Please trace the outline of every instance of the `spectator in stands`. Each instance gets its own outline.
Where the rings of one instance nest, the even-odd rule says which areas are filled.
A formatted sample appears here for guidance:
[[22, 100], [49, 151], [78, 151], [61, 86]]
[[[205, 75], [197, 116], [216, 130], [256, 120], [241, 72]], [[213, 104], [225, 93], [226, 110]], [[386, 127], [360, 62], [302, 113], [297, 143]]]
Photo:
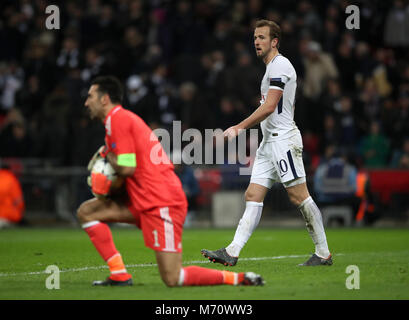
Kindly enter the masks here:
[[335, 205], [346, 205], [350, 206], [354, 215], [357, 213], [360, 201], [356, 196], [357, 184], [356, 186], [357, 172], [357, 168], [347, 162], [346, 157], [340, 154], [332, 144], [326, 148], [326, 158], [318, 167], [314, 176], [314, 191], [316, 195], [316, 199], [320, 206]]
[[[202, 57], [202, 64], [205, 69], [205, 85], [211, 90], [215, 90], [220, 95], [223, 87], [227, 87], [227, 91], [229, 89], [226, 77], [226, 65], [225, 56], [223, 52], [219, 50], [216, 50], [211, 52], [208, 56], [206, 55]], [[222, 84], [222, 88], [217, 87]]]
[[25, 119], [23, 114], [20, 109], [16, 108], [12, 108], [7, 112], [5, 116], [0, 123], [0, 134], [11, 124], [15, 122], [25, 122]]
[[[0, 41], [3, 45], [0, 54], [2, 69], [0, 77], [0, 117], [4, 117], [8, 108], [19, 107], [27, 121], [27, 130], [37, 123], [37, 131], [46, 131], [41, 121], [43, 107], [49, 93], [62, 83], [66, 89], [70, 114], [74, 120], [60, 125], [60, 130], [68, 132], [81, 117], [81, 100], [90, 80], [96, 75], [109, 72], [117, 74], [124, 81], [132, 75], [139, 74], [151, 93], [156, 97], [161, 108], [152, 121], [153, 126], [170, 127], [172, 119], [181, 119], [179, 106], [185, 109], [186, 127], [199, 125], [190, 115], [215, 115], [223, 95], [238, 97], [241, 103], [257, 107], [259, 90], [248, 85], [253, 77], [259, 78], [259, 65], [251, 62], [252, 40], [246, 36], [256, 17], [263, 13], [267, 17], [280, 22], [286, 42], [281, 52], [293, 62], [298, 74], [298, 92], [295, 117], [301, 130], [311, 129], [315, 134], [323, 132], [320, 125], [328, 112], [340, 113], [341, 95], [350, 97], [355, 122], [355, 138], [360, 140], [369, 130], [370, 122], [382, 120], [383, 125], [392, 127], [384, 131], [388, 139], [399, 144], [402, 137], [409, 135], [409, 101], [403, 87], [409, 83], [409, 68], [407, 64], [408, 33], [408, 5], [405, 1], [397, 0], [390, 6], [361, 3], [361, 28], [359, 33], [346, 31], [340, 27], [344, 22], [346, 1], [324, 2], [319, 8], [312, 0], [297, 1], [296, 9], [284, 1], [278, 8], [269, 1], [233, 1], [227, 5], [222, 1], [207, 0], [192, 2], [184, 0], [166, 1], [127, 0], [123, 1], [88, 1], [80, 2], [64, 1], [60, 4], [62, 34], [44, 29], [46, 15], [41, 14], [47, 4], [43, 1], [8, 1], [0, 5], [0, 19], [3, 23], [0, 29]], [[180, 97], [178, 88], [185, 82], [192, 82], [196, 88], [194, 103]], [[328, 126], [332, 128], [324, 139], [340, 143], [341, 135], [334, 134], [333, 125]], [[199, 126], [206, 128], [213, 127], [214, 116], [200, 120]], [[73, 164], [74, 155], [67, 154], [68, 164]], [[235, 109], [240, 109], [240, 104], [234, 102]], [[247, 113], [251, 110], [238, 110]]]
[[68, 97], [64, 87], [60, 82], [47, 97], [42, 108], [38, 134], [39, 134], [34, 153], [38, 157], [57, 160], [62, 165], [67, 158], [67, 153], [69, 149], [67, 146], [69, 144], [67, 140], [68, 136], [70, 109], [69, 97]]
[[67, 36], [64, 40], [63, 43], [62, 48], [57, 58], [56, 63], [58, 67], [63, 68], [76, 68], [80, 66], [80, 54], [79, 45], [77, 40], [71, 36]]
[[341, 87], [348, 92], [353, 92], [355, 88], [355, 75], [357, 67], [356, 65], [356, 61], [353, 55], [353, 50], [354, 40], [350, 33], [344, 33], [341, 38], [335, 55], [335, 60], [337, 68], [343, 71], [339, 75]]
[[[298, 18], [302, 28], [303, 28], [311, 34], [320, 34], [322, 31], [322, 27], [323, 25], [322, 20], [311, 2], [306, 0], [302, 0], [297, 5], [297, 18]], [[272, 20], [275, 21], [277, 20]]]
[[336, 79], [329, 79], [326, 84], [326, 88], [325, 93], [324, 91], [320, 100], [322, 104], [323, 108], [324, 113], [335, 113], [340, 112], [341, 108], [340, 97], [341, 99], [341, 87], [339, 81]]
[[360, 148], [360, 152], [364, 160], [364, 166], [368, 168], [373, 168], [386, 166], [388, 158], [389, 152], [389, 145], [390, 143], [387, 137], [384, 136], [381, 132], [380, 124], [376, 121], [373, 121], [370, 126], [370, 130], [369, 134], [363, 137]]
[[40, 84], [38, 76], [34, 75], [30, 75], [27, 80], [26, 86], [24, 86], [17, 92], [16, 97], [16, 104], [20, 107], [23, 114], [26, 119], [29, 119], [37, 114], [41, 108], [45, 97], [45, 93], [43, 89], [41, 84]]
[[389, 46], [400, 47], [407, 47], [409, 44], [409, 13], [407, 3], [405, 7], [405, 1], [399, 0], [395, 0], [390, 8], [386, 17], [384, 37], [385, 44]]
[[303, 92], [306, 97], [315, 100], [320, 96], [323, 90], [323, 86], [326, 81], [331, 78], [336, 78], [338, 75], [338, 71], [331, 55], [326, 53], [322, 52], [320, 44], [314, 41], [310, 41], [308, 44], [307, 55], [304, 60], [305, 68], [305, 74]]
[[199, 110], [203, 110], [207, 107], [203, 103], [203, 101], [200, 96], [200, 93], [196, 85], [190, 82], [185, 82], [180, 85], [179, 90], [179, 108], [181, 111], [182, 130], [189, 128], [195, 128], [203, 131], [207, 128], [210, 121], [212, 115], [208, 112], [196, 112]]
[[396, 168], [405, 169], [409, 169], [409, 137], [406, 137], [404, 141], [401, 149], [395, 150], [392, 156], [391, 165], [391, 167]]
[[144, 13], [148, 10], [146, 6], [144, 6], [144, 1], [140, 0], [131, 0], [129, 1], [128, 2], [128, 16], [125, 22], [129, 25], [136, 25], [140, 27], [143, 34], [144, 33], [145, 34], [148, 28], [149, 23], [148, 18], [148, 16]]
[[404, 85], [400, 91], [399, 90], [399, 95], [397, 101], [397, 106], [396, 117], [394, 123], [394, 138], [399, 139], [400, 141], [401, 137], [409, 136], [409, 124], [408, 126], [409, 120], [409, 88], [405, 88]]
[[321, 153], [324, 153], [325, 149], [330, 145], [338, 145], [338, 144], [340, 140], [340, 134], [339, 127], [335, 120], [335, 116], [331, 114], [326, 114], [324, 117], [323, 128], [321, 138], [320, 147]]
[[30, 136], [27, 132], [26, 121], [19, 109], [13, 107], [8, 113], [3, 122], [0, 126], [0, 157], [20, 157], [24, 158], [32, 156], [33, 148], [32, 149], [33, 141]]
[[338, 75], [338, 71], [331, 55], [326, 53], [322, 52], [320, 44], [314, 41], [310, 41], [307, 45], [307, 49], [304, 61], [305, 72], [302, 90], [306, 100], [306, 106], [309, 110], [307, 114], [307, 121], [314, 127], [318, 127], [321, 117], [322, 111], [320, 107], [319, 101], [318, 101], [323, 92], [326, 81], [332, 78], [336, 78]]
[[71, 132], [69, 148], [70, 151], [69, 156], [69, 162], [74, 166], [86, 166], [93, 154], [94, 150], [97, 150], [101, 145], [101, 143], [104, 139], [104, 128], [100, 126], [98, 122], [90, 120], [84, 109], [83, 110], [82, 114], [77, 116], [71, 125]]
[[342, 147], [343, 151], [347, 152], [348, 154], [354, 151], [355, 146], [356, 142], [356, 128], [355, 117], [353, 113], [353, 107], [351, 98], [348, 96], [342, 96], [340, 100], [340, 110], [337, 116], [340, 129], [340, 147]]
[[16, 92], [22, 87], [23, 83], [24, 72], [22, 68], [14, 61], [7, 64], [1, 64], [0, 67], [0, 110], [9, 110], [15, 106], [15, 100]]
[[356, 61], [355, 68], [356, 66], [355, 74], [355, 78], [354, 80], [356, 88], [362, 89], [364, 82], [364, 80], [372, 75], [373, 68], [374, 68], [376, 63], [373, 58], [371, 54], [369, 44], [364, 41], [358, 41], [355, 47], [355, 55], [354, 60]]
[[359, 92], [359, 96], [357, 101], [358, 105], [357, 107], [361, 110], [365, 119], [364, 120], [368, 127], [370, 121], [378, 119], [381, 109], [381, 98], [377, 89], [375, 82], [371, 77], [365, 80], [362, 91]]
[[49, 46], [33, 38], [27, 45], [25, 49], [25, 57], [23, 65], [25, 74], [26, 76], [35, 75], [38, 77], [40, 83], [44, 88], [44, 90], [48, 91], [53, 89], [56, 82], [56, 78], [61, 76], [61, 74], [57, 75], [56, 69], [57, 69], [54, 59], [51, 58]]
[[323, 36], [322, 42], [324, 51], [331, 52], [335, 52], [336, 48], [339, 43], [339, 30], [340, 20], [339, 16], [340, 16], [338, 8], [334, 4], [330, 4], [327, 9], [326, 16], [324, 23], [324, 27], [326, 31]]
[[1, 137], [2, 150], [0, 151], [0, 155], [4, 157], [9, 157], [24, 158], [32, 156], [32, 141], [30, 137], [27, 133], [26, 126], [24, 122], [15, 121], [10, 124], [8, 128], [3, 131], [0, 137]]
[[120, 44], [116, 49], [120, 58], [119, 69], [119, 74], [124, 75], [130, 72], [132, 74], [138, 74], [144, 71], [143, 60], [142, 61], [146, 48], [145, 38], [139, 29], [131, 25], [125, 29], [123, 38]]
[[104, 73], [105, 61], [105, 59], [103, 55], [99, 53], [97, 49], [95, 48], [88, 48], [85, 53], [85, 65], [81, 73], [81, 77], [84, 82], [88, 82], [92, 80], [92, 78], [96, 76], [101, 73]]
[[147, 85], [156, 95], [161, 96], [166, 91], [170, 84], [168, 68], [167, 65], [161, 62], [158, 62], [154, 67], [153, 65], [152, 70], [147, 81]]
[[227, 93], [236, 96], [241, 100], [245, 106], [249, 105], [250, 106], [254, 104], [253, 99], [255, 97], [259, 98], [259, 89], [252, 84], [258, 81], [263, 75], [263, 70], [260, 68], [261, 64], [256, 64], [252, 63], [251, 57], [247, 51], [237, 53], [237, 62], [231, 67], [226, 69], [224, 83], [226, 83], [226, 87], [220, 88], [219, 93], [223, 95]]
[[372, 77], [374, 81], [377, 91], [381, 97], [385, 97], [389, 96], [392, 92], [392, 86], [388, 78], [388, 60], [389, 60], [394, 58], [388, 56], [388, 51], [382, 48], [378, 48], [375, 53], [375, 57], [376, 65], [373, 71]]
[[229, 125], [234, 123], [238, 123], [239, 121], [242, 117], [238, 111], [236, 109], [236, 105], [238, 104], [233, 97], [227, 96], [222, 96], [219, 103], [219, 108], [215, 113], [215, 121], [214, 128], [224, 128], [227, 124]]
[[[142, 118], [148, 123], [150, 123], [157, 119], [159, 114], [158, 105], [159, 99], [155, 94], [151, 93], [141, 77], [137, 75], [131, 75], [126, 82], [126, 101], [124, 105], [127, 109], [131, 110]], [[167, 123], [171, 123], [177, 117], [174, 115], [168, 115], [169, 119], [166, 119]]]
[[99, 15], [98, 21], [98, 25], [100, 33], [100, 39], [104, 41], [108, 40], [113, 42], [115, 38], [118, 33], [119, 30], [118, 25], [115, 21], [114, 12], [112, 6], [112, 5], [104, 3], [103, 2]]
[[[387, 137], [394, 137], [397, 129], [396, 126], [398, 123], [398, 107], [395, 99], [389, 98], [383, 101], [380, 117], [380, 121], [383, 125], [384, 133]], [[400, 135], [399, 139], [395, 138], [391, 139], [391, 150], [396, 149], [401, 147], [401, 138], [405, 135]], [[362, 117], [360, 114], [358, 118]], [[395, 136], [398, 137], [398, 135]]]

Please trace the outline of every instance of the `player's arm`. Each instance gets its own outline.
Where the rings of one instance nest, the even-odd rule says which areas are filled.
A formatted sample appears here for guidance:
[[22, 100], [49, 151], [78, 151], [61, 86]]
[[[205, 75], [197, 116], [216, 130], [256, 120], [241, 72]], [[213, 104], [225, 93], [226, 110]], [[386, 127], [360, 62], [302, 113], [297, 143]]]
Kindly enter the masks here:
[[136, 152], [131, 120], [124, 114], [118, 113], [111, 117], [111, 134], [109, 137], [108, 145], [109, 151], [107, 154], [107, 158], [110, 163], [119, 176], [125, 177], [129, 177], [133, 175], [137, 165], [136, 156]]
[[107, 154], [107, 158], [110, 163], [114, 169], [120, 176], [127, 177], [131, 176], [134, 174], [136, 166], [136, 155], [132, 153], [126, 154], [122, 154], [116, 155], [116, 154], [112, 152], [108, 152]]
[[282, 90], [274, 89], [269, 89], [265, 102], [260, 106], [248, 117], [238, 124], [229, 128], [224, 132], [224, 136], [230, 138], [228, 139], [232, 139], [238, 135], [238, 130], [244, 130], [253, 127], [261, 122], [274, 112], [280, 99], [281, 99], [283, 92]]

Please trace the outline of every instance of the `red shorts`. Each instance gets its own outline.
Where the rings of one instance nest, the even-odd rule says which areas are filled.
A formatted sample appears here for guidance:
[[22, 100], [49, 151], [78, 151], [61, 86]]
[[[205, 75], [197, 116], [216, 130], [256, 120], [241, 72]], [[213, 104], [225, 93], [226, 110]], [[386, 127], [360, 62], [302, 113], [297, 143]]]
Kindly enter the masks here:
[[187, 212], [187, 208], [183, 207], [170, 207], [156, 208], [147, 212], [140, 213], [136, 212], [132, 207], [127, 207], [135, 217], [137, 221], [137, 225], [142, 231], [144, 239], [145, 245], [146, 246], [156, 251], [173, 252], [182, 252], [182, 238], [183, 226]]

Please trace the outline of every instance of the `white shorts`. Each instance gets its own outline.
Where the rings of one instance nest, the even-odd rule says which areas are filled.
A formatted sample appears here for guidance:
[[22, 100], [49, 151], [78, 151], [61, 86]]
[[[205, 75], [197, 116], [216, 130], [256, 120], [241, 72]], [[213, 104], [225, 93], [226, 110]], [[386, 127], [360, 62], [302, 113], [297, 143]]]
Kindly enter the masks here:
[[268, 188], [272, 187], [273, 183], [278, 182], [282, 183], [286, 188], [306, 182], [302, 154], [303, 147], [301, 135], [298, 131], [296, 134], [288, 138], [281, 140], [268, 142], [262, 141], [257, 151], [252, 171], [250, 182], [264, 186]]

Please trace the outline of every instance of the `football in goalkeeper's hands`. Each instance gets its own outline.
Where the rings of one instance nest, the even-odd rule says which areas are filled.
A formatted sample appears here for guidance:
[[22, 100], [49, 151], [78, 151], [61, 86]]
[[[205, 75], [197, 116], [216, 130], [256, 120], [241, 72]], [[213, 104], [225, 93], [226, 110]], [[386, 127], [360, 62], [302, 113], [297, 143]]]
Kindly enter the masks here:
[[123, 185], [124, 179], [118, 175], [112, 166], [106, 158], [98, 158], [94, 164], [91, 170], [91, 174], [89, 184], [91, 186], [92, 192], [97, 198], [105, 198], [116, 193]]

